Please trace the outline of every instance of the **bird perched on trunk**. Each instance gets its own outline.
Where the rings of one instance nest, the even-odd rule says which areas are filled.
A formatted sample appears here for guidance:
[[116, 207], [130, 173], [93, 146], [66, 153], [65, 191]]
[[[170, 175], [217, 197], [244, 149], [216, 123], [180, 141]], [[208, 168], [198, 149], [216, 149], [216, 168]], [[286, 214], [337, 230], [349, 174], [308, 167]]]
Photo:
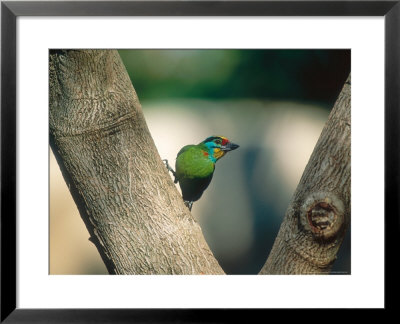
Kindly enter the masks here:
[[175, 171], [170, 167], [167, 160], [164, 160], [168, 170], [172, 172], [175, 177], [174, 183], [179, 182], [183, 198], [187, 207], [191, 210], [193, 202], [198, 200], [210, 183], [215, 169], [215, 163], [228, 152], [236, 149], [240, 146], [231, 142], [226, 137], [220, 136], [210, 136], [200, 143], [196, 145], [188, 145], [183, 147], [178, 153], [176, 160]]

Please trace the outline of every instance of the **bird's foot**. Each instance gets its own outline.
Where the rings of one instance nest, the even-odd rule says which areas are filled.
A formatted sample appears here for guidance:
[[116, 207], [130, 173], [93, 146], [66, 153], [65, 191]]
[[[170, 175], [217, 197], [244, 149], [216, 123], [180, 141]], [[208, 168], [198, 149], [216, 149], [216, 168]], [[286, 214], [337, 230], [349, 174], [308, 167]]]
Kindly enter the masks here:
[[172, 173], [175, 178], [174, 182], [176, 183], [177, 182], [176, 177], [176, 173], [169, 164], [167, 159], [165, 159], [161, 161], [165, 162], [164, 163], [168, 171]]
[[191, 211], [193, 203], [193, 201], [184, 201], [185, 205], [188, 207], [189, 211]]

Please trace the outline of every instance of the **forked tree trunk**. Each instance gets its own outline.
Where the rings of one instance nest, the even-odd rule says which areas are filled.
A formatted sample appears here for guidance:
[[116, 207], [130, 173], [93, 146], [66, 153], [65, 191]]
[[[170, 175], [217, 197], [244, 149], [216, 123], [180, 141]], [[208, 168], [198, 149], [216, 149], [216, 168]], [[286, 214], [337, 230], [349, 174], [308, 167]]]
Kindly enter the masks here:
[[[50, 145], [52, 149], [90, 235], [110, 273], [123, 274], [220, 274], [224, 273], [206, 243], [199, 226], [191, 216], [160, 158], [147, 127], [137, 96], [117, 51], [104, 50], [51, 51], [49, 63], [50, 99]], [[350, 82], [349, 78], [338, 100], [307, 167], [284, 220], [270, 256], [260, 273], [323, 273], [329, 271], [350, 220]]]

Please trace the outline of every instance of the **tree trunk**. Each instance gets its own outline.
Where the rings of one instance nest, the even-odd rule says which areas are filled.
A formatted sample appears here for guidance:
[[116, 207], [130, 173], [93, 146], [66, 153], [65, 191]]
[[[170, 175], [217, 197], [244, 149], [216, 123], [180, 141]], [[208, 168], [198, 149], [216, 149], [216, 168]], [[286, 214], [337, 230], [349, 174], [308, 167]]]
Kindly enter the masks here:
[[87, 228], [110, 273], [121, 274], [224, 274], [209, 248], [199, 226], [190, 214], [159, 156], [144, 119], [140, 103], [117, 51], [103, 50], [87, 50], [83, 51], [51, 51], [49, 64], [50, 100], [50, 144]]
[[351, 113], [351, 77], [349, 76], [323, 130], [304, 172], [287, 211], [279, 232], [267, 261], [259, 274], [308, 274], [329, 273], [350, 222], [351, 204]]
[[[49, 64], [50, 94], [50, 145], [86, 226], [110, 273], [123, 274], [220, 274], [224, 273], [206, 243], [199, 226], [190, 214], [159, 156], [146, 124], [139, 101], [118, 52], [107, 50], [85, 50], [81, 51], [51, 51]], [[350, 222], [350, 82], [349, 78], [332, 112], [308, 164], [290, 205], [270, 255], [262, 270], [261, 274], [278, 273], [328, 273]]]

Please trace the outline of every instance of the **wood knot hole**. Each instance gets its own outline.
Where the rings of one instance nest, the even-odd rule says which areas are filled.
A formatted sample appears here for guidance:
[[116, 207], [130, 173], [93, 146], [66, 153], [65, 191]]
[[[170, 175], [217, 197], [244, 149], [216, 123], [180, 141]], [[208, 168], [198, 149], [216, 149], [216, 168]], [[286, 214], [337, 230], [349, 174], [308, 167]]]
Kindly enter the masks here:
[[314, 232], [320, 232], [332, 228], [337, 218], [334, 208], [329, 204], [325, 202], [319, 202], [312, 208], [308, 211], [307, 216], [309, 223], [312, 228]]
[[344, 207], [342, 200], [331, 192], [317, 192], [310, 195], [305, 201], [302, 207], [302, 212], [300, 218], [300, 222], [306, 230], [310, 231], [316, 239], [329, 240], [334, 239], [342, 229], [345, 222]]

